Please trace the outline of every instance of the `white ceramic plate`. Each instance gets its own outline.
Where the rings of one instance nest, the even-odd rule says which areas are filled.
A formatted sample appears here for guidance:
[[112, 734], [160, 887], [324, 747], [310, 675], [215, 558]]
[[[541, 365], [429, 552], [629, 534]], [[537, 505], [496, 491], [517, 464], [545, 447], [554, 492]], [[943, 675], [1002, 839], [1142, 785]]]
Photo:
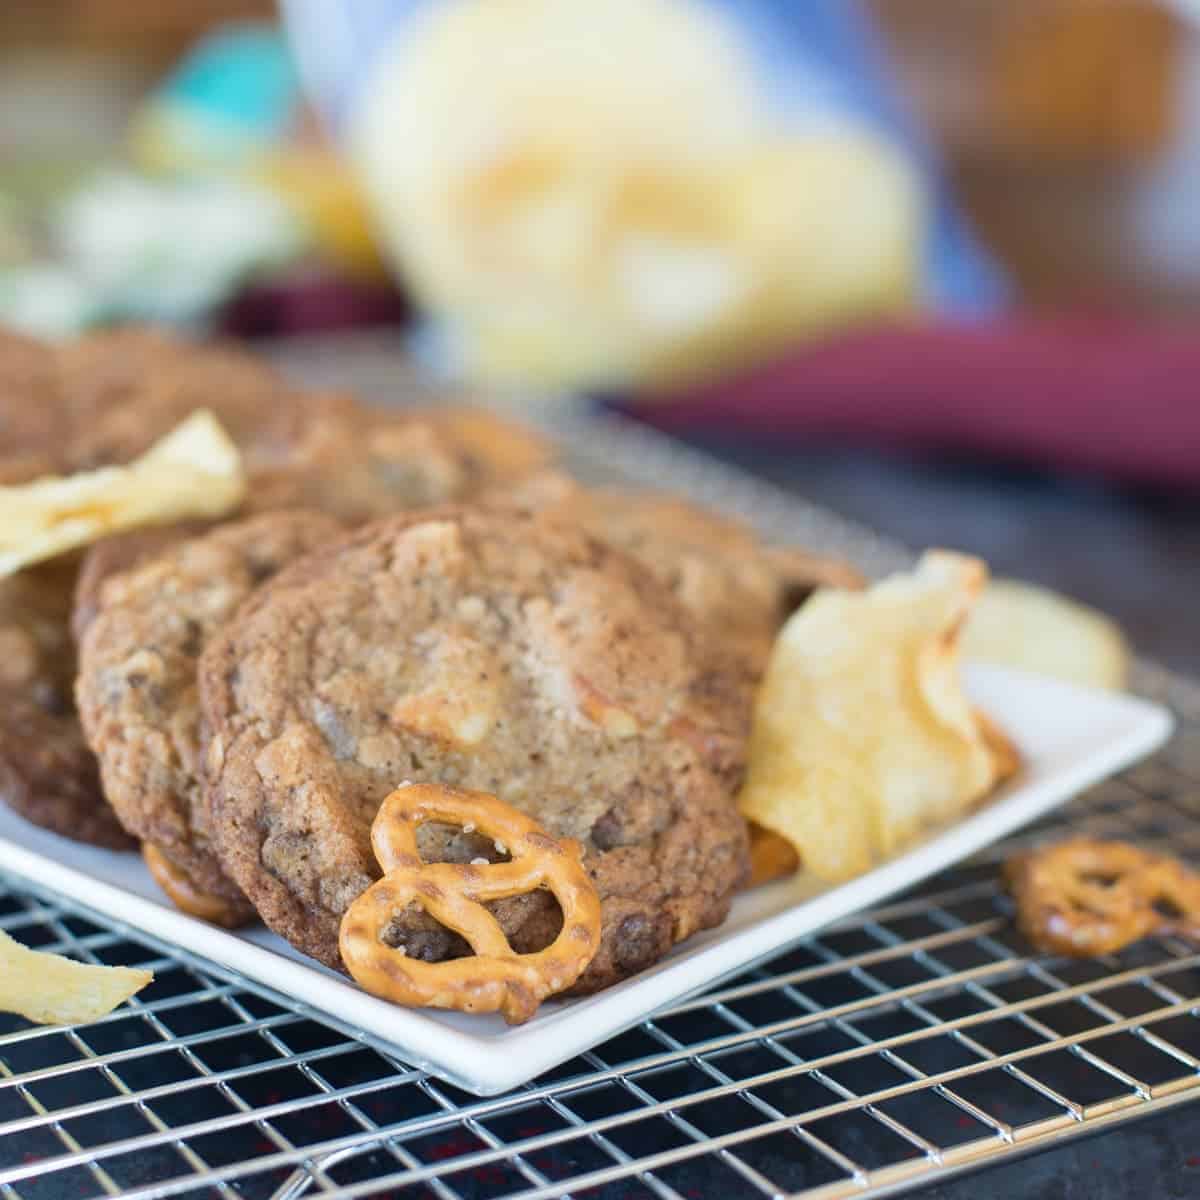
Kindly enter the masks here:
[[83, 901], [99, 911], [226, 966], [373, 1035], [405, 1059], [478, 1094], [494, 1094], [519, 1085], [681, 997], [701, 989], [797, 939], [931, 875], [1012, 832], [1092, 784], [1155, 750], [1169, 735], [1173, 721], [1167, 709], [1133, 697], [1085, 690], [999, 668], [973, 667], [968, 672], [969, 693], [1014, 736], [1026, 761], [1022, 775], [978, 812], [860, 878], [830, 889], [801, 876], [740, 896], [723, 926], [696, 936], [650, 970], [595, 996], [544, 1005], [537, 1017], [523, 1027], [507, 1028], [499, 1018], [396, 1008], [361, 991], [353, 983], [302, 956], [262, 928], [233, 934], [181, 914], [163, 900], [137, 855], [84, 847], [34, 828], [0, 807], [0, 867]]

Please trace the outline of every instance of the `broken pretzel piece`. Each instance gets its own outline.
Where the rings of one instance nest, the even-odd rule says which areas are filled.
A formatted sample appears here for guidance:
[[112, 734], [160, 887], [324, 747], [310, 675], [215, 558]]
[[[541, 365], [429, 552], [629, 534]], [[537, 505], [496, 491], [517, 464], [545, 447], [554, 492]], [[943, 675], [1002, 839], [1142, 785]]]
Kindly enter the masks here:
[[[372, 825], [372, 846], [385, 875], [352, 902], [341, 921], [339, 943], [342, 959], [353, 978], [369, 992], [399, 1004], [477, 1012], [500, 1011], [510, 1025], [527, 1021], [547, 996], [571, 986], [588, 966], [600, 944], [601, 916], [599, 897], [582, 863], [582, 849], [577, 841], [552, 837], [533, 820], [489, 794], [428, 784], [407, 784], [389, 794]], [[553, 942], [539, 952], [516, 953], [485, 903], [543, 888], [551, 890], [562, 909], [562, 929]], [[407, 957], [403, 948], [390, 946], [382, 940], [396, 916], [413, 902], [466, 940], [474, 955], [433, 963]], [[426, 863], [419, 857], [416, 830], [429, 821], [477, 830], [510, 856], [508, 862]]]
[[1109, 954], [1151, 934], [1175, 934], [1200, 940], [1200, 877], [1171, 857], [1147, 852], [1127, 843], [1075, 838], [1022, 855], [1006, 864], [1005, 875], [1017, 905], [1019, 928], [1042, 951], [1080, 957]]

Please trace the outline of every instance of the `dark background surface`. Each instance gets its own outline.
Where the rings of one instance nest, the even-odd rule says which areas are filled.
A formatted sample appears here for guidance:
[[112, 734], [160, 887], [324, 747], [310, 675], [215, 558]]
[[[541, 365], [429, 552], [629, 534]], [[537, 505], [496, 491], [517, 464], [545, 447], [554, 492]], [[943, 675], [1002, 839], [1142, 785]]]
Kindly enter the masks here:
[[[690, 438], [692, 445], [916, 547], [939, 544], [978, 553], [988, 560], [994, 572], [1039, 581], [1104, 609], [1122, 623], [1138, 651], [1184, 673], [1200, 673], [1200, 498], [1127, 492], [1097, 480], [1055, 478], [988, 464], [911, 459], [847, 446], [783, 450], [732, 438]], [[991, 1200], [1015, 1196], [1035, 1200], [1117, 1200], [1135, 1196], [1153, 1200], [1200, 1196], [1200, 1104], [1193, 1104], [912, 1193], [933, 1200]]]

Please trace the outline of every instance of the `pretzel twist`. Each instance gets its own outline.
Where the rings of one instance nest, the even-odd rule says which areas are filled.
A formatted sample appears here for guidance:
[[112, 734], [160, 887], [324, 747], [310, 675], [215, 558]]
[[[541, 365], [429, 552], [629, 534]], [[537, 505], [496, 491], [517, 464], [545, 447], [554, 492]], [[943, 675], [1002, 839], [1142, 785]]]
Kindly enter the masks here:
[[[500, 1011], [510, 1025], [527, 1021], [547, 996], [571, 986], [582, 974], [600, 946], [601, 913], [598, 895], [582, 864], [582, 849], [578, 841], [551, 837], [535, 821], [489, 794], [427, 784], [407, 784], [389, 794], [371, 826], [372, 847], [385, 875], [353, 901], [341, 921], [339, 943], [342, 959], [355, 980], [369, 992], [403, 1005], [436, 1007], [471, 1012]], [[512, 949], [502, 928], [483, 904], [545, 887], [555, 895], [564, 916], [561, 931], [549, 947], [522, 955]], [[433, 963], [408, 957], [402, 948], [389, 946], [382, 938], [398, 914], [413, 902], [465, 939], [475, 953], [471, 956]], [[418, 854], [416, 831], [425, 822], [472, 827], [509, 853], [510, 862], [481, 864], [424, 863]]]
[[145, 842], [141, 846], [143, 860], [155, 881], [178, 909], [187, 914], [226, 928], [235, 928], [247, 924], [254, 910], [242, 908], [230, 898], [202, 891], [156, 844]]
[[1006, 874], [1017, 904], [1018, 923], [1025, 934], [1040, 949], [1072, 956], [1108, 955], [1150, 934], [1173, 934], [1200, 939], [1200, 878], [1172, 857], [1150, 853], [1126, 843], [1076, 838], [1023, 855], [1006, 865]]

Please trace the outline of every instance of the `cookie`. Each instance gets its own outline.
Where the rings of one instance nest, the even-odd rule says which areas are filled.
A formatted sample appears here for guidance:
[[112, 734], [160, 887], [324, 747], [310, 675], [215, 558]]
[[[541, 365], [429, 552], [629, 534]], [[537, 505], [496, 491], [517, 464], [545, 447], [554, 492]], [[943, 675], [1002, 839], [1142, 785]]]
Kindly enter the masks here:
[[[293, 425], [288, 419], [291, 389], [281, 376], [256, 357], [224, 346], [195, 344], [149, 328], [125, 327], [116, 330], [93, 333], [63, 344], [56, 351], [57, 378], [70, 435], [66, 455], [74, 471], [133, 460], [199, 408], [210, 408], [244, 454], [254, 457], [259, 450], [267, 457], [286, 455]], [[346, 396], [339, 403], [348, 408], [354, 403]]]
[[80, 338], [58, 350], [56, 368], [70, 435], [65, 453], [74, 470], [134, 459], [198, 408], [210, 408], [239, 448], [250, 483], [246, 512], [302, 507], [317, 509], [353, 523], [466, 496], [546, 462], [550, 454], [543, 440], [482, 410], [464, 408], [412, 410], [369, 408], [344, 392], [301, 392], [261, 360], [228, 346], [192, 343], [149, 329], [126, 328]]
[[28, 337], [0, 329], [0, 486], [19, 484], [44, 475], [55, 473], [61, 467], [66, 420], [59, 402], [55, 372], [55, 355], [49, 347]]
[[74, 577], [73, 562], [48, 565], [0, 579], [0, 800], [31, 822], [73, 839], [113, 848], [128, 848], [133, 844], [102, 795], [96, 760], [86, 745], [74, 708], [72, 693], [76, 657], [67, 627]]
[[[381, 801], [403, 780], [432, 781], [489, 792], [533, 816], [555, 835], [578, 838], [603, 905], [602, 947], [575, 990], [593, 991], [646, 967], [684, 937], [721, 921], [747, 866], [746, 834], [732, 799], [741, 775], [748, 696], [709, 659], [695, 624], [666, 588], [635, 561], [572, 527], [543, 515], [480, 507], [410, 514], [372, 524], [298, 562], [260, 589], [204, 651], [198, 672], [209, 742], [206, 759], [208, 822], [219, 857], [270, 927], [319, 961], [338, 967], [338, 926], [346, 907], [379, 875], [368, 834]], [[492, 911], [518, 950], [548, 944], [561, 918], [549, 896], [541, 892], [495, 902]], [[414, 910], [399, 914], [393, 936], [412, 955], [435, 960], [463, 952], [457, 937]], [[425, 828], [427, 854], [461, 860], [497, 854], [470, 831], [454, 835]]]
[[468, 488], [471, 493], [495, 483], [520, 479], [546, 467], [554, 457], [553, 449], [547, 440], [523, 425], [501, 417], [497, 414], [471, 404], [457, 402], [441, 408], [406, 410], [412, 418], [428, 422], [450, 440], [464, 456]]
[[559, 472], [541, 472], [524, 479], [515, 487], [491, 492], [494, 502], [548, 512], [575, 523], [642, 562], [673, 592], [680, 602], [731, 655], [740, 660], [756, 679], [763, 671], [775, 634], [785, 617], [817, 586], [861, 587], [862, 579], [848, 563], [797, 549], [767, 547], [748, 526], [693, 505], [677, 497], [656, 492], [585, 488]]
[[103, 539], [85, 551], [75, 584], [71, 623], [72, 637], [79, 643], [99, 608], [101, 587], [106, 579], [150, 560], [174, 543], [202, 534], [212, 528], [212, 522], [195, 521], [135, 529]]
[[127, 831], [155, 847], [163, 860], [200, 893], [225, 899], [230, 922], [250, 916], [250, 908], [212, 855], [201, 805], [200, 739], [196, 665], [204, 644], [254, 589], [283, 565], [335, 536], [341, 528], [328, 516], [310, 512], [279, 512], [226, 524], [198, 537], [176, 542], [129, 570], [108, 575], [97, 589], [93, 614], [82, 634], [76, 695], [86, 737], [98, 758], [105, 793]]
[[252, 512], [300, 506], [326, 511], [352, 524], [408, 509], [439, 503], [467, 492], [472, 484], [466, 454], [430, 423], [403, 414], [357, 407], [351, 411], [310, 413], [298, 422], [297, 434], [273, 465], [251, 459], [247, 506]]

